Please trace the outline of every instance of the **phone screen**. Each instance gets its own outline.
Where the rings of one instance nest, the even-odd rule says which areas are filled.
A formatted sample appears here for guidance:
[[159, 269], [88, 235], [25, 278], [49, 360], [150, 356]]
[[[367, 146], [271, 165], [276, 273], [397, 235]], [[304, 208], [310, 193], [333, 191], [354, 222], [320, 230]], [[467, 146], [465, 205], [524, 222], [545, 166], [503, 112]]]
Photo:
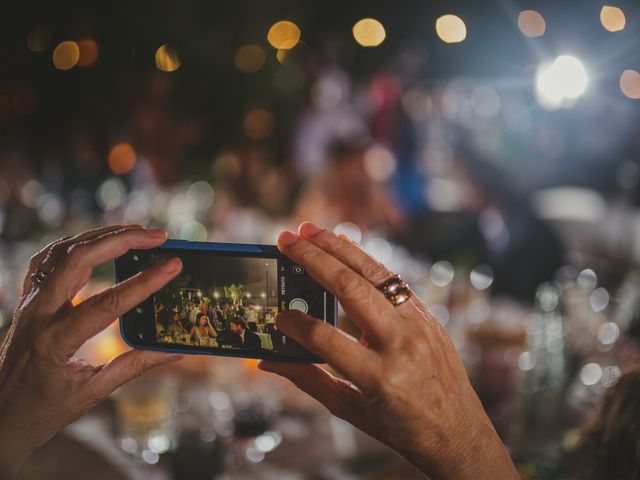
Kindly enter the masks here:
[[132, 251], [115, 261], [118, 280], [123, 280], [142, 270], [176, 256], [180, 257], [183, 263], [183, 270], [178, 276], [144, 303], [121, 318], [121, 329], [126, 341], [135, 346], [189, 353], [205, 353], [245, 357], [319, 361], [314, 356], [278, 330], [274, 320], [279, 312], [289, 309], [299, 310], [335, 325], [335, 298], [312, 279], [301, 266], [295, 264], [271, 247], [260, 247], [260, 253], [242, 253], [194, 250], [187, 248], [161, 248], [144, 251]]

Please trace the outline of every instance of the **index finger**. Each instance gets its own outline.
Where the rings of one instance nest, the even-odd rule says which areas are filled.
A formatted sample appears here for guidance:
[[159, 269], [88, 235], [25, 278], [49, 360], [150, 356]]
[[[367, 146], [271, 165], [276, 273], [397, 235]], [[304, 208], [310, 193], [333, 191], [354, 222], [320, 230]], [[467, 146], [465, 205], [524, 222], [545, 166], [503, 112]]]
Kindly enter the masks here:
[[356, 385], [366, 394], [375, 392], [380, 370], [380, 357], [373, 351], [365, 347], [345, 332], [299, 311], [289, 310], [279, 314], [277, 320], [278, 328], [305, 348], [325, 361], [338, 372]]
[[129, 311], [144, 301], [151, 295], [163, 287], [177, 275], [182, 270], [182, 263], [179, 258], [175, 257], [161, 264], [152, 267], [137, 274], [121, 283], [108, 288], [84, 301], [72, 309], [65, 317], [58, 319], [49, 326], [49, 333], [53, 339], [52, 344], [56, 345], [59, 352], [67, 358], [73, 355], [83, 343], [103, 330], [118, 317]]
[[287, 257], [306, 268], [309, 274], [325, 288], [336, 296], [349, 316], [366, 334], [369, 341], [383, 341], [390, 331], [386, 318], [393, 318], [396, 314], [391, 303], [387, 301], [383, 294], [362, 276], [350, 268], [334, 256], [300, 236], [291, 232], [286, 231], [281, 233], [278, 239], [278, 247]]
[[65, 302], [69, 302], [89, 279], [93, 268], [106, 261], [122, 255], [131, 249], [143, 249], [157, 247], [166, 240], [166, 232], [162, 230], [124, 229], [103, 234], [93, 239], [74, 244], [68, 248], [65, 256], [59, 263], [55, 265], [42, 286], [38, 301], [38, 310], [44, 313], [54, 314]]

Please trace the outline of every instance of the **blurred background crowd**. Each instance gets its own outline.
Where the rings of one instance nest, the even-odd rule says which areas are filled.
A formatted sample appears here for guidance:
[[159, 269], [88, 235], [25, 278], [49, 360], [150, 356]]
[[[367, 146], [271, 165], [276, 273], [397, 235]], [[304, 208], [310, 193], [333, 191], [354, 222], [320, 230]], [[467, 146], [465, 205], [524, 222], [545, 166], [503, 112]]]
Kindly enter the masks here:
[[[411, 284], [448, 330], [464, 360], [476, 390], [525, 478], [563, 478], [567, 461], [580, 438], [580, 427], [608, 388], [640, 358], [640, 155], [640, 5], [630, 1], [474, 1], [420, 2], [241, 0], [234, 2], [164, 1], [152, 2], [22, 2], [4, 6], [0, 40], [0, 327], [9, 324], [28, 256], [50, 240], [101, 224], [132, 223], [166, 227], [171, 238], [204, 241], [274, 243], [278, 232], [307, 219], [348, 235]], [[113, 401], [77, 422], [33, 458], [24, 475], [91, 468], [108, 478], [389, 478], [419, 478], [394, 454], [328, 415], [281, 382], [257, 371], [253, 362], [196, 357], [160, 377], [145, 378], [116, 395]], [[103, 361], [123, 349], [115, 328], [100, 335], [83, 353], [93, 361]], [[99, 270], [78, 301], [113, 281], [111, 265]], [[343, 328], [354, 331], [348, 319], [342, 318]]]

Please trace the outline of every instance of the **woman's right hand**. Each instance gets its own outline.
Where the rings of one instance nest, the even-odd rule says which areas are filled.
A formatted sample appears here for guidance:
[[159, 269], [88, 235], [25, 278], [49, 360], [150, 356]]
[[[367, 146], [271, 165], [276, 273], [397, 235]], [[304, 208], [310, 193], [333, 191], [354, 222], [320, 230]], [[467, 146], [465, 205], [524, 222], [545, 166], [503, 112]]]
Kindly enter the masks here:
[[325, 361], [345, 379], [337, 377], [317, 365], [262, 361], [259, 368], [284, 376], [327, 407], [329, 411], [397, 450], [432, 479], [475, 479], [509, 480], [519, 478], [513, 464], [469, 382], [465, 369], [445, 330], [419, 299], [415, 297], [395, 307], [377, 287], [393, 274], [354, 243], [345, 238], [311, 224], [302, 224], [298, 234], [283, 231], [278, 240], [279, 249], [295, 263], [301, 265], [317, 281], [337, 297], [345, 311], [364, 333], [359, 342], [330, 325], [297, 311], [285, 311], [278, 316], [277, 323], [279, 329]]
[[[47, 441], [57, 432], [107, 397], [113, 390], [154, 366], [178, 360], [182, 356], [142, 350], [129, 350], [104, 365], [94, 366], [72, 357], [81, 345], [111, 324], [116, 318], [133, 308], [165, 285], [181, 271], [182, 263], [176, 258], [155, 266], [74, 306], [71, 301], [89, 279], [95, 266], [122, 255], [130, 249], [143, 249], [157, 247], [166, 240], [166, 232], [159, 230], [146, 230], [139, 226], [117, 226], [97, 229], [54, 242], [32, 257], [12, 324], [0, 350], [0, 477], [5, 478], [16, 474], [22, 462], [33, 450]], [[40, 283], [32, 279], [35, 272], [49, 272]]]

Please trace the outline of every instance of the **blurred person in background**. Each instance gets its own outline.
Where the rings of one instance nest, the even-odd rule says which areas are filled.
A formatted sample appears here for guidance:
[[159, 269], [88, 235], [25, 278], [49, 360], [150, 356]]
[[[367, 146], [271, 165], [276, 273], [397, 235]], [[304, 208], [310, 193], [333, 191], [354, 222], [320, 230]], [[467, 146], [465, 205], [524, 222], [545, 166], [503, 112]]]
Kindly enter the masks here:
[[330, 225], [348, 222], [354, 223], [364, 232], [375, 230], [381, 230], [395, 237], [405, 229], [405, 221], [390, 190], [384, 185], [373, 181], [365, 170], [365, 154], [368, 148], [368, 142], [356, 139], [348, 142], [337, 142], [330, 148], [328, 168], [325, 175], [311, 179], [303, 190], [294, 215], [294, 222], [298, 223], [305, 219], [310, 219], [316, 223]]
[[585, 480], [640, 479], [640, 367], [636, 367], [621, 376], [614, 385], [606, 393], [598, 410], [582, 432], [579, 445], [570, 458], [573, 471], [573, 478]]

